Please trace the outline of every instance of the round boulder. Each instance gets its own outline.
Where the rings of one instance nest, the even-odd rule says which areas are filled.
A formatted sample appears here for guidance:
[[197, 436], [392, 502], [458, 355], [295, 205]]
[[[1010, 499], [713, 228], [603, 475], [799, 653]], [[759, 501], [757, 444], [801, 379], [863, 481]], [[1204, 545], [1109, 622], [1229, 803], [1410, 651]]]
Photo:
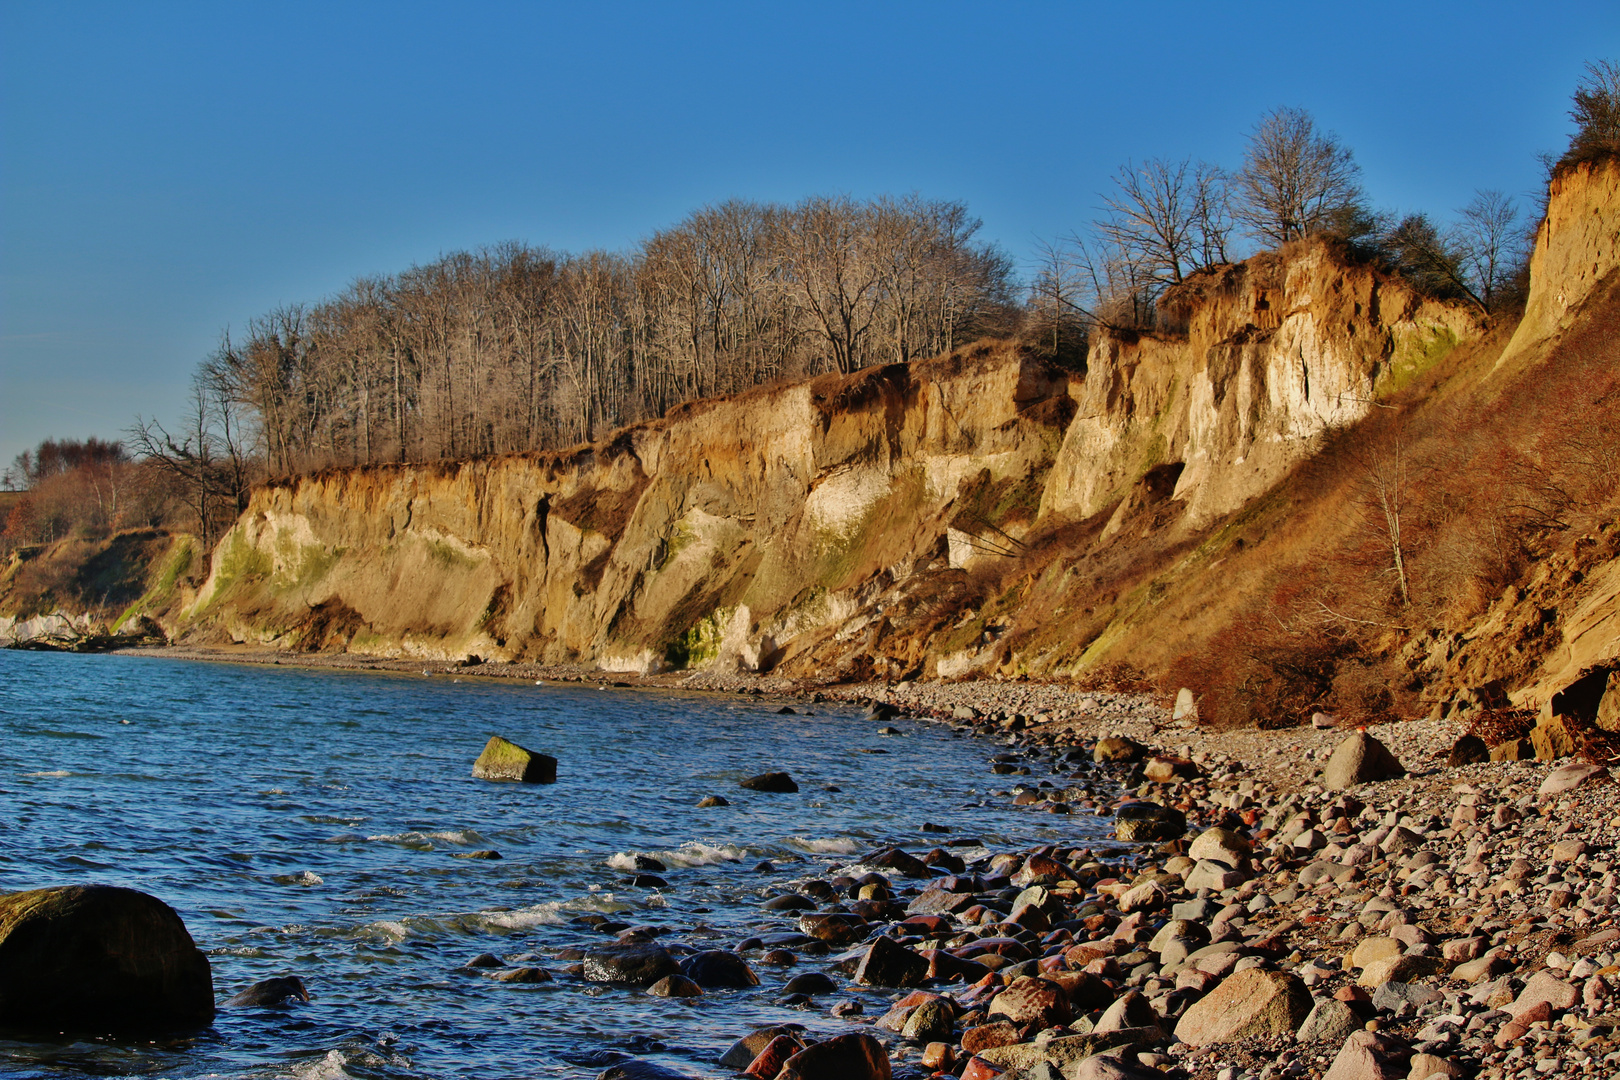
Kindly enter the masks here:
[[681, 964], [682, 974], [703, 988], [747, 988], [759, 985], [759, 978], [742, 958], [733, 953], [721, 950], [710, 950], [697, 953], [685, 959]]
[[1406, 771], [1392, 752], [1378, 740], [1363, 732], [1358, 732], [1344, 741], [1336, 748], [1323, 772], [1322, 783], [1327, 790], [1344, 790], [1363, 783], [1399, 778], [1406, 775]]
[[153, 896], [131, 889], [94, 885], [46, 888], [0, 896], [0, 1026], [23, 1030], [79, 1030], [140, 1032], [204, 1026], [213, 1021], [215, 1010], [210, 966], [175, 911]]

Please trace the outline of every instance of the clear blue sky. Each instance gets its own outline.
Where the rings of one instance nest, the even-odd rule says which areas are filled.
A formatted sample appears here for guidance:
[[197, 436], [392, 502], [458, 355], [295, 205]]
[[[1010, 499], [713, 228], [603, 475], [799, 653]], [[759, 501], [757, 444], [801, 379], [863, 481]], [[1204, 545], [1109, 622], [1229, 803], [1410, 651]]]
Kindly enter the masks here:
[[1568, 99], [1587, 59], [1620, 57], [1620, 3], [1501, 4], [913, 3], [107, 3], [12, 0], [0, 6], [0, 466], [43, 437], [116, 436], [137, 414], [177, 417], [192, 369], [223, 331], [283, 302], [320, 299], [360, 274], [397, 271], [446, 251], [515, 238], [565, 249], [622, 248], [698, 206], [730, 197], [787, 201], [815, 192], [902, 193], [966, 200], [993, 239], [1026, 264], [1035, 238], [1065, 234], [1091, 219], [1111, 172], [1127, 158], [1191, 155], [1234, 166], [1255, 118], [1279, 104], [1303, 106], [1354, 150], [1375, 205], [1447, 214], [1484, 186], [1524, 195], [1537, 184], [1536, 153], [1566, 145]]

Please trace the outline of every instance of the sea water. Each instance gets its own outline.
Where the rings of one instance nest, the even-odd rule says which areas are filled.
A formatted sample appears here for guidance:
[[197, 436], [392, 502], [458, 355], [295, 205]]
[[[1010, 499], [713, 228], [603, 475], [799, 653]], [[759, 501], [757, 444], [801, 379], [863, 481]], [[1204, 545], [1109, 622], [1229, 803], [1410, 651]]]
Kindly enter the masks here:
[[[611, 940], [574, 919], [592, 913], [667, 930], [664, 940], [700, 948], [730, 948], [749, 935], [793, 930], [792, 914], [761, 911], [761, 901], [803, 879], [827, 876], [870, 850], [898, 842], [919, 853], [946, 839], [996, 848], [1099, 839], [1106, 821], [1029, 812], [990, 797], [989, 746], [928, 722], [893, 721], [902, 734], [884, 737], [852, 707], [795, 703], [795, 715], [779, 714], [780, 702], [733, 695], [178, 661], [137, 655], [89, 656], [0, 651], [0, 892], [91, 882], [143, 889], [175, 908], [210, 961], [220, 1014], [209, 1030], [153, 1043], [79, 1036], [40, 1041], [0, 1037], [0, 1072], [8, 1076], [345, 1077], [592, 1077], [622, 1055], [650, 1058], [698, 1077], [727, 1075], [714, 1062], [734, 1038], [767, 1023], [799, 1023], [822, 1035], [848, 1029], [826, 1009], [840, 998], [861, 999], [869, 1014], [886, 1007], [885, 995], [859, 986], [806, 1007], [781, 1006], [783, 982], [825, 962], [808, 956], [792, 969], [756, 966], [761, 986], [671, 1000], [567, 977], [555, 952]], [[469, 768], [492, 733], [560, 759], [556, 784], [528, 785], [473, 780]], [[259, 979], [286, 974], [301, 976], [313, 1001], [283, 1008], [223, 1008], [225, 999]], [[547, 969], [557, 978], [542, 984], [501, 984], [463, 966], [485, 951]], [[797, 796], [740, 791], [739, 780], [774, 769], [789, 771], [801, 787]], [[667, 888], [631, 885], [637, 853], [662, 860]], [[730, 807], [697, 808], [710, 793], [730, 799]], [[950, 825], [946, 835], [918, 831], [925, 821]], [[501, 860], [453, 858], [491, 848]], [[984, 847], [957, 847], [969, 860]]]

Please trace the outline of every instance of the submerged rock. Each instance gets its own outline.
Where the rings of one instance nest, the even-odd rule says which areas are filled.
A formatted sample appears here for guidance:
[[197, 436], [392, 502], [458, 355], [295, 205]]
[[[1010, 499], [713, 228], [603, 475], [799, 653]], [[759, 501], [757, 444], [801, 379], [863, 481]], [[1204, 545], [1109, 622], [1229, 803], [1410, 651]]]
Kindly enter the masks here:
[[798, 793], [799, 787], [787, 772], [770, 772], [749, 778], [740, 782], [739, 786], [744, 789], [770, 793]]
[[759, 985], [758, 977], [743, 959], [734, 953], [718, 950], [710, 950], [694, 954], [681, 963], [682, 974], [703, 988], [747, 988]]
[[692, 1080], [690, 1075], [653, 1062], [637, 1059], [631, 1059], [614, 1065], [597, 1075], [597, 1080]]
[[698, 983], [683, 975], [669, 975], [660, 979], [649, 987], [647, 992], [652, 996], [667, 997], [698, 997], [703, 995], [703, 989]]
[[207, 1025], [216, 1016], [209, 961], [197, 947], [177, 913], [157, 898], [132, 889], [94, 885], [46, 888], [0, 896], [0, 1025], [19, 1030], [104, 1030], [142, 1032]]
[[626, 983], [646, 987], [669, 975], [681, 975], [679, 965], [671, 954], [661, 946], [643, 942], [629, 942], [601, 946], [586, 950], [583, 957], [583, 974], [588, 981]]
[[498, 736], [491, 736], [472, 769], [472, 777], [489, 780], [531, 783], [555, 783], [558, 762], [556, 758], [529, 750]]
[[299, 1001], [307, 1002], [311, 999], [301, 979], [296, 976], [281, 976], [255, 982], [229, 999], [225, 1005], [232, 1007], [270, 1007], [284, 1005]]

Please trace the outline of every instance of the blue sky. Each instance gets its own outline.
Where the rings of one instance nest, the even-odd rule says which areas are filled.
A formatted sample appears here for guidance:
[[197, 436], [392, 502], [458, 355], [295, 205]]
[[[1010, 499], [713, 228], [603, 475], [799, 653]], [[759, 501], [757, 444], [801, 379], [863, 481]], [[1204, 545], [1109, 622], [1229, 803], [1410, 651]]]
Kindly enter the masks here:
[[993, 238], [1025, 265], [1037, 238], [1065, 234], [1092, 219], [1112, 171], [1128, 158], [1190, 155], [1233, 166], [1257, 116], [1281, 103], [1302, 106], [1353, 149], [1375, 205], [1445, 215], [1485, 186], [1526, 195], [1537, 185], [1536, 153], [1566, 145], [1568, 98], [1588, 59], [1620, 57], [1620, 4], [1593, 4], [817, 3], [734, 4], [76, 3], [13, 0], [0, 7], [0, 465], [44, 437], [116, 436], [138, 414], [177, 417], [192, 368], [230, 327], [283, 302], [320, 299], [360, 274], [397, 271], [450, 250], [515, 239], [566, 249], [623, 248], [701, 205], [735, 196], [786, 202], [816, 192], [905, 193], [965, 200]]

